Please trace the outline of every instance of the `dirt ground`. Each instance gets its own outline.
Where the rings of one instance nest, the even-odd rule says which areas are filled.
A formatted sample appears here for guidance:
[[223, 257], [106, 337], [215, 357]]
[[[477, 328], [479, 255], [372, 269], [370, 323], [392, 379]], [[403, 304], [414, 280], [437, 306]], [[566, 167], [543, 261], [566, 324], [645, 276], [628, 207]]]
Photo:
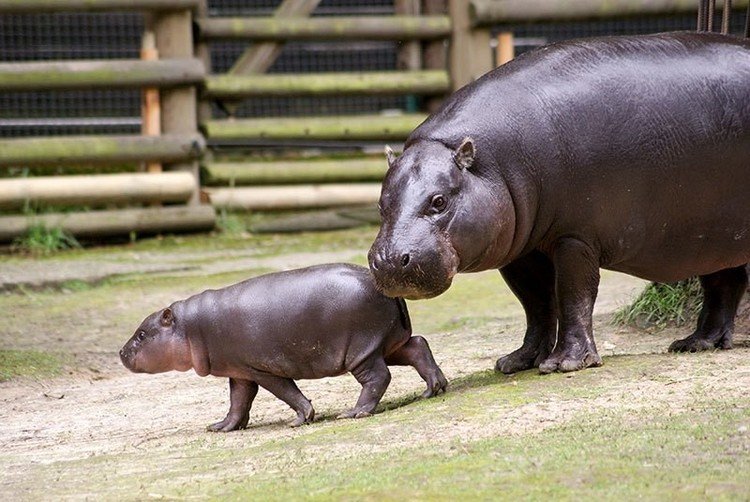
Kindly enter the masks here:
[[[170, 497], [175, 493], [169, 482], [124, 486], [118, 485], [153, 469], [180, 472], [180, 462], [195, 451], [229, 451], [256, 446], [272, 446], [283, 440], [313, 438], [319, 430], [336, 430], [342, 422], [331, 418], [354, 404], [360, 388], [351, 376], [299, 382], [300, 390], [313, 401], [318, 419], [314, 425], [293, 429], [287, 426], [294, 413], [268, 393], [261, 390], [251, 412], [248, 431], [216, 435], [205, 432], [205, 425], [222, 418], [228, 409], [228, 387], [224, 379], [198, 377], [191, 372], [154, 375], [131, 374], [120, 365], [117, 352], [145, 314], [202, 289], [222, 285], [259, 270], [279, 270], [330, 261], [363, 261], [361, 248], [344, 248], [324, 251], [282, 253], [272, 256], [255, 256], [251, 250], [142, 252], [114, 249], [109, 253], [40, 260], [11, 258], [0, 261], [0, 280], [6, 320], [0, 331], [0, 349], [44, 350], [67, 356], [64, 374], [50, 379], [17, 378], [0, 384], [0, 492], [6, 500], [34, 499], [44, 494], [58, 498], [136, 499]], [[323, 451], [305, 452], [320, 459], [364, 455], [402, 447], [532, 433], [580, 416], [583, 408], [629, 410], [660, 404], [672, 411], [692, 407], [693, 390], [698, 380], [707, 393], [718, 392], [744, 398], [750, 385], [750, 358], [747, 305], [737, 332], [737, 350], [673, 357], [668, 364], [654, 362], [654, 370], [623, 380], [617, 368], [633, 361], [612, 356], [642, 354], [640, 361], [648, 365], [652, 354], [663, 354], [670, 341], [690, 328], [651, 333], [610, 325], [610, 314], [643, 288], [644, 282], [622, 274], [604, 273], [595, 314], [597, 344], [605, 360], [604, 368], [568, 375], [552, 375], [550, 382], [568, 382], [571, 387], [604, 384], [607, 389], [593, 398], [551, 394], [516, 405], [509, 401], [454, 414], [451, 407], [460, 406], [465, 395], [438, 402], [430, 413], [443, 418], [409, 427], [400, 426], [418, 406], [408, 405], [424, 385], [411, 368], [392, 368], [393, 379], [383, 404], [397, 409], [378, 414], [367, 427], [368, 440], [330, 445]], [[491, 368], [496, 358], [521, 344], [524, 315], [495, 271], [460, 278], [443, 300], [410, 303], [415, 332], [426, 336], [448, 380], [460, 382]], [[231, 475], [214, 471], [176, 475], [181, 487], [207, 476], [226, 476], [225, 483], [242, 476], [284, 470], [292, 461], [286, 453], [275, 453], [261, 461], [250, 458], [233, 464]], [[494, 294], [476, 312], [460, 296], [474, 290], [484, 283]], [[454, 312], [447, 326], [429, 325], [437, 309]], [[74, 279], [91, 282], [106, 281], [104, 285], [69, 290], [66, 282]], [[149, 272], [145, 287], [124, 275]], [[515, 386], [513, 377], [502, 377], [503, 385]], [[52, 290], [33, 290], [33, 286], [56, 285]], [[313, 462], [304, 457], [293, 462]]]

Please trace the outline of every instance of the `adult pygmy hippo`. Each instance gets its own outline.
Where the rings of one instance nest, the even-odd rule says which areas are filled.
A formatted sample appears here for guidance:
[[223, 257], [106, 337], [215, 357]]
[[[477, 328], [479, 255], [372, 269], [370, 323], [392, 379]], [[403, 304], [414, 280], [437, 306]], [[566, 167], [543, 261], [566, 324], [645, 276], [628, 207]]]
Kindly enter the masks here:
[[597, 293], [600, 267], [632, 274], [652, 281], [671, 282], [699, 274], [704, 291], [704, 304], [695, 333], [669, 347], [673, 352], [732, 347], [733, 318], [747, 283], [746, 263], [750, 260], [750, 41], [709, 33], [669, 33], [656, 35], [602, 38], [564, 42], [527, 53], [459, 90], [409, 136], [399, 159], [387, 150], [389, 165], [380, 200], [383, 224], [369, 254], [370, 267], [385, 295], [412, 298], [434, 297], [447, 289], [456, 273], [498, 268], [526, 311], [527, 329], [522, 347], [497, 361], [496, 370], [508, 373], [538, 366], [541, 373], [576, 370], [602, 364], [592, 334], [592, 310]]
[[244, 428], [248, 422], [250, 408], [260, 385], [290, 406], [297, 414], [293, 427], [312, 421], [315, 413], [310, 402], [300, 391], [293, 380], [321, 378], [351, 372], [363, 388], [355, 407], [340, 417], [357, 418], [371, 414], [382, 397], [391, 379], [387, 365], [412, 365], [428, 385], [423, 397], [433, 396], [446, 389], [447, 383], [424, 338], [411, 335], [410, 319], [404, 300], [387, 298], [378, 292], [366, 268], [344, 264], [332, 264], [264, 275], [219, 290], [209, 290], [173, 304], [148, 316], [120, 352], [123, 364], [133, 372], [157, 373], [171, 370], [186, 371], [192, 367], [199, 376], [211, 375], [229, 378], [230, 408], [225, 419], [207, 427], [213, 431], [229, 431]]

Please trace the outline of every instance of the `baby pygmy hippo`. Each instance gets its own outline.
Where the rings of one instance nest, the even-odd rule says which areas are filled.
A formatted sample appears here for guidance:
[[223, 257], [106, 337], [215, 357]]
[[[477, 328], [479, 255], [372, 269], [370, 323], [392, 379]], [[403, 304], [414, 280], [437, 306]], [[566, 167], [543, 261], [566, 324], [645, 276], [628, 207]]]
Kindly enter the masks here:
[[250, 409], [260, 385], [288, 404], [298, 415], [291, 425], [296, 426], [313, 421], [314, 411], [310, 402], [300, 391], [293, 380], [322, 378], [351, 372], [363, 388], [355, 407], [343, 413], [339, 418], [357, 418], [370, 415], [383, 396], [391, 378], [387, 365], [412, 365], [428, 385], [422, 397], [431, 397], [446, 389], [447, 381], [436, 363], [425, 339], [411, 334], [410, 320], [404, 300], [388, 298], [377, 291], [368, 270], [362, 267], [345, 264], [330, 264], [259, 276], [219, 290], [209, 290], [173, 304], [148, 316], [120, 352], [122, 363], [133, 372], [158, 373], [172, 370], [185, 371], [193, 368], [199, 376], [211, 375], [229, 378], [230, 410], [224, 419], [207, 427], [212, 431], [229, 431], [246, 428]]

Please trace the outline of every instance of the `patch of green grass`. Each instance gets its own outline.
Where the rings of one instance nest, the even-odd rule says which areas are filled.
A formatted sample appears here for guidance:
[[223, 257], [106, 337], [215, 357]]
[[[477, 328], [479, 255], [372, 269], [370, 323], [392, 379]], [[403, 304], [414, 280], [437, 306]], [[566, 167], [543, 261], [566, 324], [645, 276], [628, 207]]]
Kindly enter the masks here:
[[221, 231], [222, 233], [234, 236], [240, 235], [246, 232], [247, 230], [245, 223], [241, 217], [235, 213], [228, 212], [226, 209], [222, 209], [217, 216], [217, 226]]
[[79, 242], [71, 235], [62, 229], [57, 227], [49, 228], [42, 224], [35, 224], [30, 226], [26, 235], [16, 238], [13, 242], [12, 248], [14, 251], [28, 254], [36, 256], [41, 255], [49, 255], [63, 250], [81, 248]]
[[630, 325], [645, 328], [653, 327], [662, 328], [670, 324], [677, 326], [681, 326], [694, 320], [700, 311], [702, 304], [702, 290], [698, 278], [694, 278], [673, 284], [652, 283], [639, 295], [633, 303], [618, 310], [613, 316], [613, 323], [621, 325]]
[[55, 376], [61, 372], [63, 363], [60, 357], [47, 353], [31, 350], [0, 350], [0, 381], [4, 381], [19, 377], [43, 378]]

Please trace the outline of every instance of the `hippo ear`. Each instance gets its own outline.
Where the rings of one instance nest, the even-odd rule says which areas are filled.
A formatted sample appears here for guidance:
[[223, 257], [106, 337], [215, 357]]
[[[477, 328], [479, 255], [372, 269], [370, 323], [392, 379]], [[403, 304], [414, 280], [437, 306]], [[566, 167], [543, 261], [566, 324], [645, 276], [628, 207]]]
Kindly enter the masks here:
[[171, 326], [174, 322], [174, 318], [173, 313], [170, 308], [166, 308], [163, 312], [160, 321], [162, 325], [162, 326], [166, 327]]
[[389, 145], [386, 145], [384, 150], [387, 160], [389, 168], [390, 166], [391, 168], [396, 159], [395, 153]]
[[473, 139], [469, 137], [465, 137], [461, 144], [453, 153], [453, 160], [460, 169], [469, 169], [474, 164], [475, 156], [475, 145]]

